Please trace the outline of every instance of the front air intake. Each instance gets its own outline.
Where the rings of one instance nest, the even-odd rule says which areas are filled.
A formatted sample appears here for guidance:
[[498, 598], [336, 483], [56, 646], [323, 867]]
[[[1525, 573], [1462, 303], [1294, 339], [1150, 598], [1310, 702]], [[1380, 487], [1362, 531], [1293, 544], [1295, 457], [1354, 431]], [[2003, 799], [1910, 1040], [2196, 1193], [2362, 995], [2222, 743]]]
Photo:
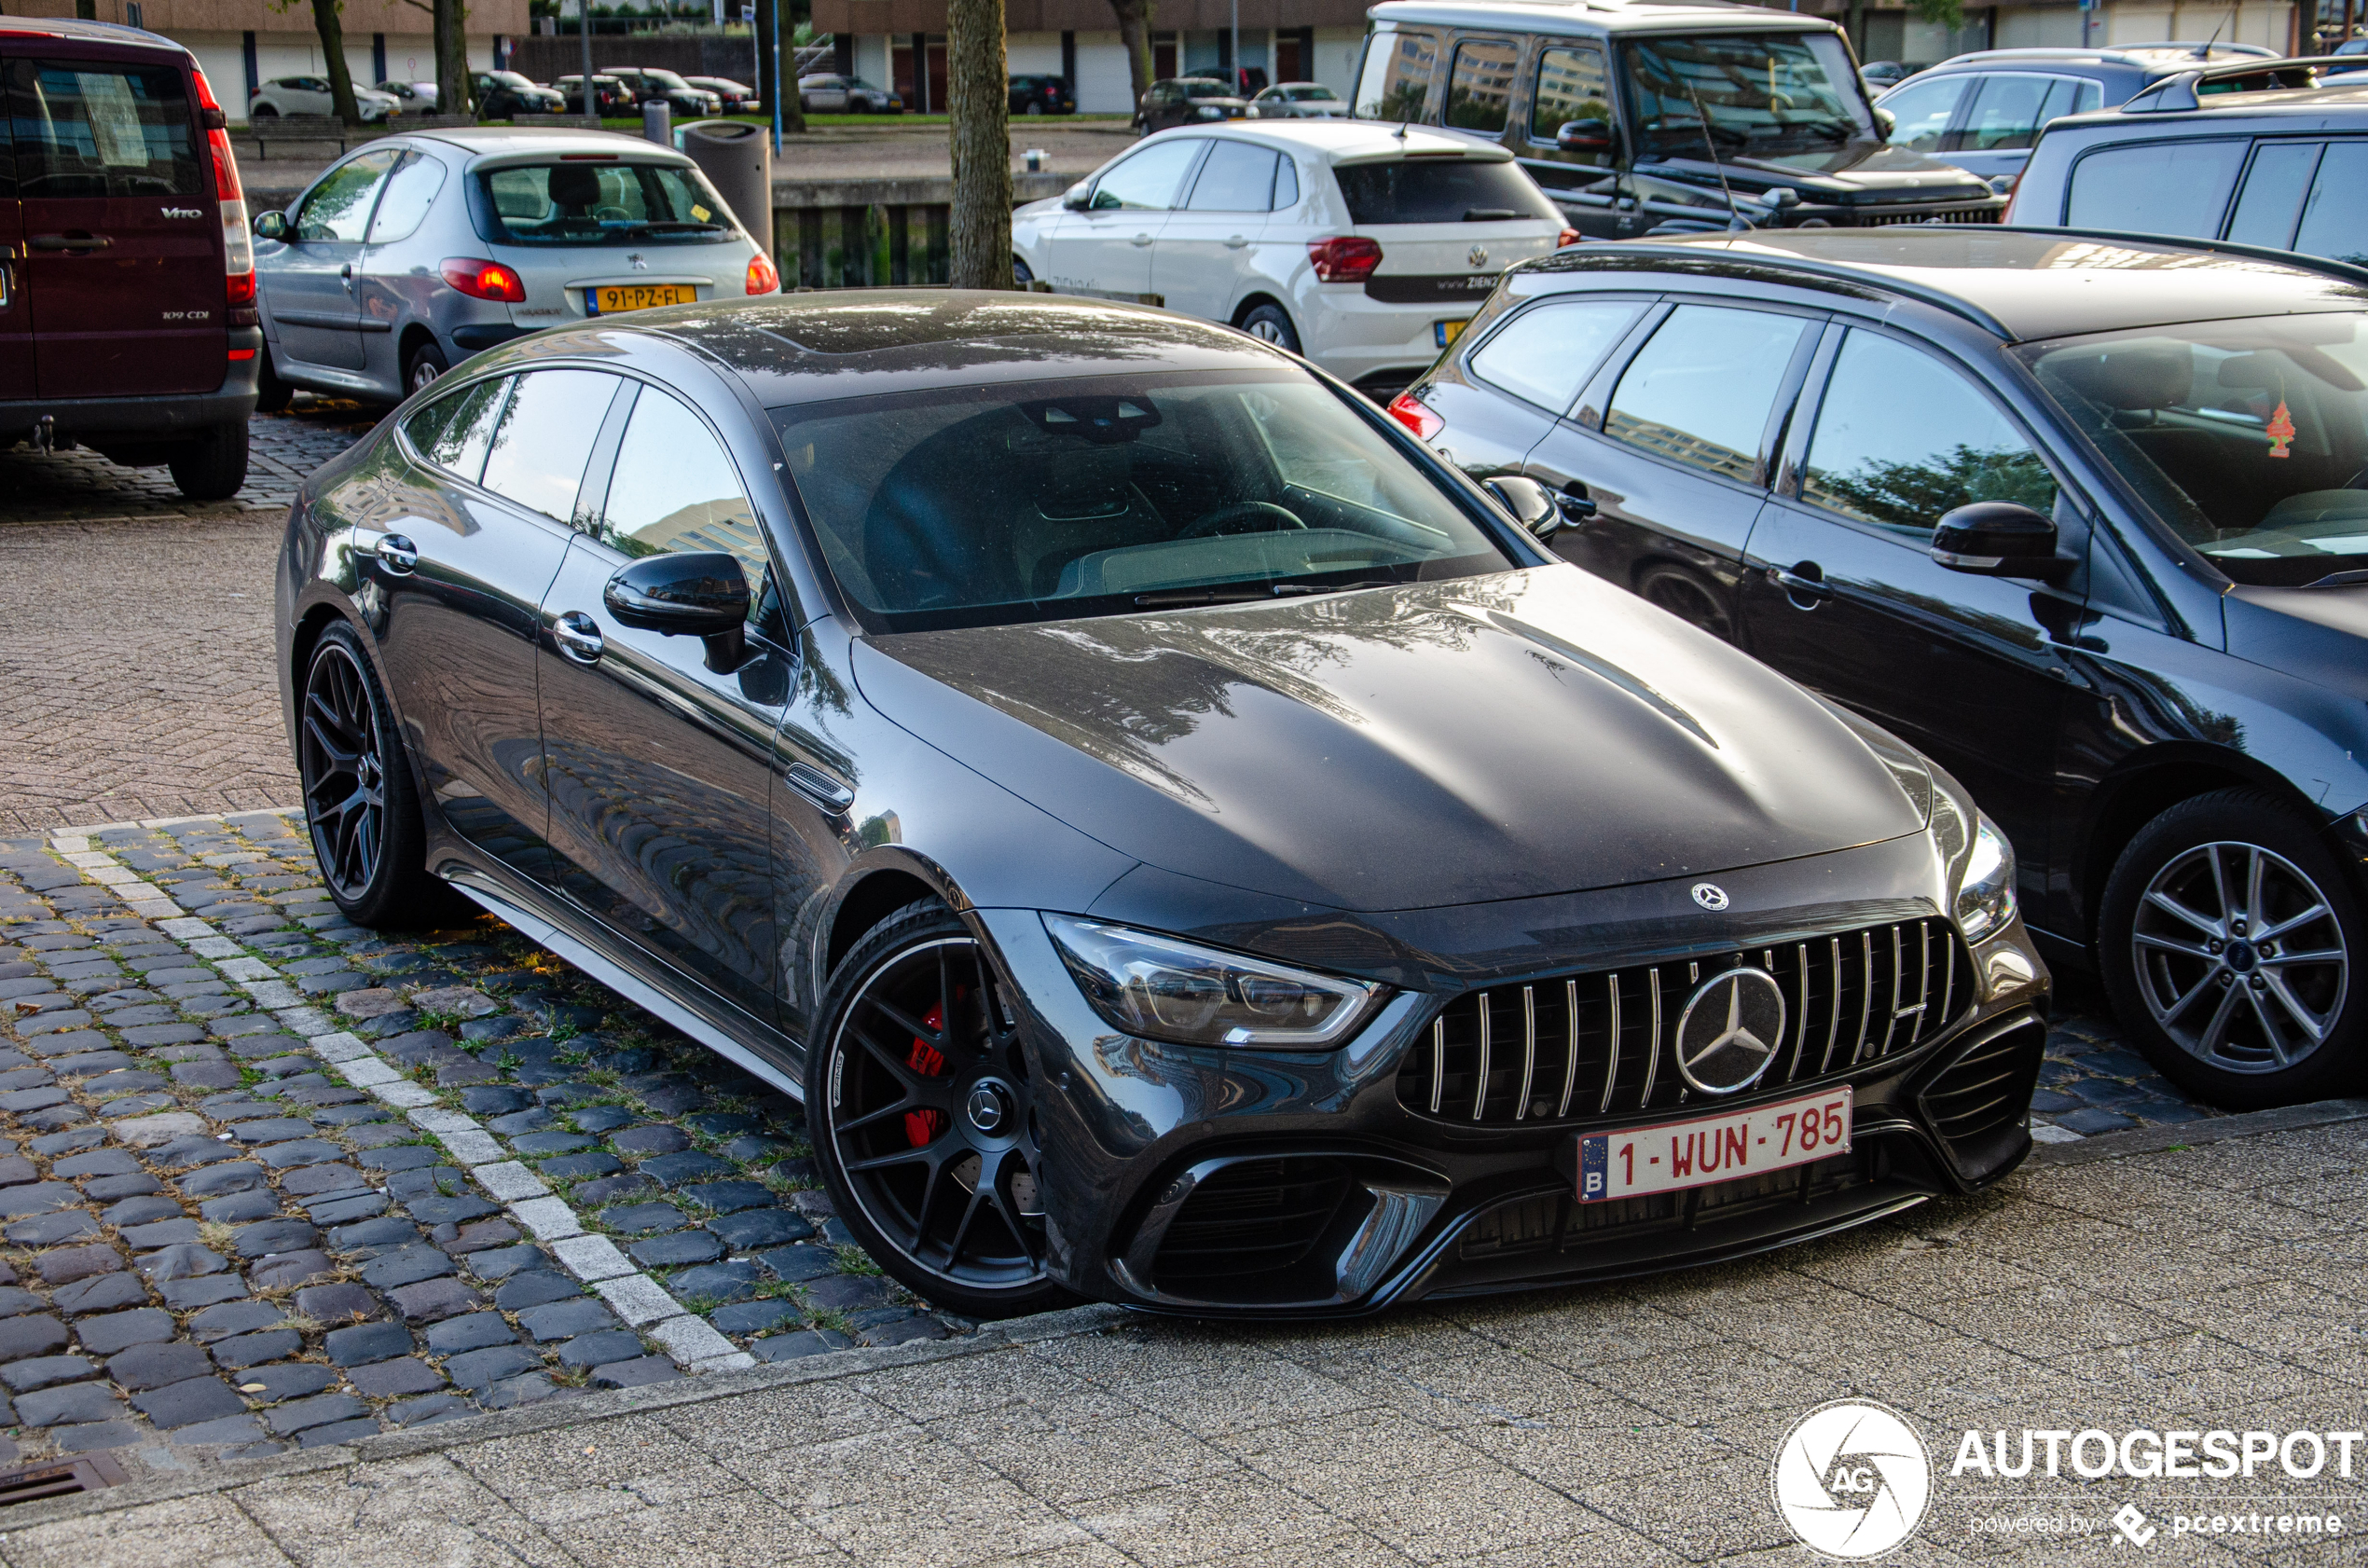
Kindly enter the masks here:
[[1972, 1041], [1948, 1061], [1921, 1088], [1917, 1100], [1927, 1121], [1948, 1148], [1961, 1176], [1977, 1184], [2011, 1165], [2028, 1145], [2026, 1123], [2045, 1046], [2045, 1027], [2037, 1018], [2024, 1018]]

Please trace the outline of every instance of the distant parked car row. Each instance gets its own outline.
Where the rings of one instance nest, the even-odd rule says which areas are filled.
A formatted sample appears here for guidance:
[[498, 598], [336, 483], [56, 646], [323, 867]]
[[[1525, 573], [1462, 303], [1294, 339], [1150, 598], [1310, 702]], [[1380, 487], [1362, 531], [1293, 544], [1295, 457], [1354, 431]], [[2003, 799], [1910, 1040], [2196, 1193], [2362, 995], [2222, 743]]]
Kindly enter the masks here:
[[[642, 103], [664, 101], [680, 117], [757, 112], [763, 106], [756, 90], [733, 79], [709, 76], [689, 78], [659, 68], [613, 67], [595, 74], [597, 109], [604, 116], [627, 116]], [[544, 87], [515, 71], [475, 72], [471, 84], [479, 118], [506, 119], [582, 112], [581, 76], [568, 75]], [[327, 116], [335, 113], [332, 87], [324, 76], [302, 74], [266, 81], [250, 99], [249, 119], [265, 120], [286, 116]], [[439, 113], [440, 92], [434, 81], [382, 81], [370, 88], [354, 86], [357, 107], [365, 123], [379, 123], [401, 115], [430, 116]]]

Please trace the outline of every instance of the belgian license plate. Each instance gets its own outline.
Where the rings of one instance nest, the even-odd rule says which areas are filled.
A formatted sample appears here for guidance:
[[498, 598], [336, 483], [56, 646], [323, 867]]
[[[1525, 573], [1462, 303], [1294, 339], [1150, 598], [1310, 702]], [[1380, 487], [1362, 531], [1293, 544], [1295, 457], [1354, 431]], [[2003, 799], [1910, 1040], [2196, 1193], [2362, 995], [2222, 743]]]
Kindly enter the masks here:
[[586, 289], [587, 313], [594, 316], [644, 309], [695, 302], [695, 290], [692, 285], [681, 284], [608, 285]]
[[1443, 349], [1455, 343], [1468, 323], [1463, 320], [1451, 321], [1435, 322], [1435, 335], [1437, 346]]
[[1852, 1146], [1852, 1092], [1847, 1084], [1820, 1093], [1714, 1116], [1581, 1137], [1578, 1163], [1578, 1198], [1583, 1202], [1604, 1201], [1682, 1190], [1793, 1167], [1848, 1152]]

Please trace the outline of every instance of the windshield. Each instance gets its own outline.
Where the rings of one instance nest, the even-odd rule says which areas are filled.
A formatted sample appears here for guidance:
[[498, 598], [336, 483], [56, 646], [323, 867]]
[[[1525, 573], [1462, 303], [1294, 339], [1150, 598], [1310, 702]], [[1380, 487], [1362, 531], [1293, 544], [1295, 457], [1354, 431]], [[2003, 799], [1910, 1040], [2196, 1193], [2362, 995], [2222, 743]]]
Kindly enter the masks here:
[[774, 410], [795, 485], [832, 571], [866, 618], [897, 631], [1081, 618], [1503, 571], [1511, 563], [1464, 506], [1363, 416], [1301, 372], [1276, 371], [1142, 375], [920, 392]]
[[2160, 518], [2237, 583], [2295, 585], [2368, 568], [2368, 313], [2336, 312], [2190, 324], [2038, 343], [2018, 350], [2049, 393]]
[[496, 72], [489, 74], [488, 79], [512, 89], [532, 89], [535, 85], [523, 76], [511, 72]]
[[1336, 96], [1330, 89], [1319, 85], [1287, 89], [1287, 96], [1294, 101], [1322, 101], [1338, 102]]
[[1817, 151], [1874, 135], [1869, 112], [1841, 40], [1831, 33], [1783, 34], [1648, 38], [1626, 45], [1642, 151], [1663, 156], [1708, 158], [1758, 157]]
[[1232, 89], [1222, 82], [1193, 79], [1179, 83], [1187, 98], [1192, 99], [1214, 98], [1223, 98], [1231, 95]]
[[689, 85], [683, 78], [668, 70], [653, 68], [640, 68], [639, 73], [642, 77], [662, 87], [671, 89], [686, 89]]
[[1561, 215], [1518, 164], [1510, 160], [1410, 159], [1337, 166], [1333, 171], [1355, 227], [1543, 218], [1561, 222]]
[[526, 245], [613, 245], [716, 241], [730, 238], [735, 232], [728, 209], [694, 168], [645, 163], [565, 161], [478, 171], [476, 177], [494, 221], [494, 242]]

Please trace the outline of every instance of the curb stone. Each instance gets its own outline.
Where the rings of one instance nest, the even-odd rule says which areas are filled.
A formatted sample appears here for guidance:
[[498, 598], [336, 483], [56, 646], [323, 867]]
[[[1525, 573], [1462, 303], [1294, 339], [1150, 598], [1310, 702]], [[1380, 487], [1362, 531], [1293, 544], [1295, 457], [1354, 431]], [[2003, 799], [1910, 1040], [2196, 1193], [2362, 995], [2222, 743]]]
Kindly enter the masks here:
[[2368, 1098], [2339, 1098], [2261, 1111], [2228, 1114], [2185, 1124], [2135, 1128], [2089, 1135], [2072, 1143], [2041, 1143], [2025, 1162], [2026, 1167], [2076, 1164], [2217, 1142], [2232, 1138], [2329, 1125], [2368, 1119]]

